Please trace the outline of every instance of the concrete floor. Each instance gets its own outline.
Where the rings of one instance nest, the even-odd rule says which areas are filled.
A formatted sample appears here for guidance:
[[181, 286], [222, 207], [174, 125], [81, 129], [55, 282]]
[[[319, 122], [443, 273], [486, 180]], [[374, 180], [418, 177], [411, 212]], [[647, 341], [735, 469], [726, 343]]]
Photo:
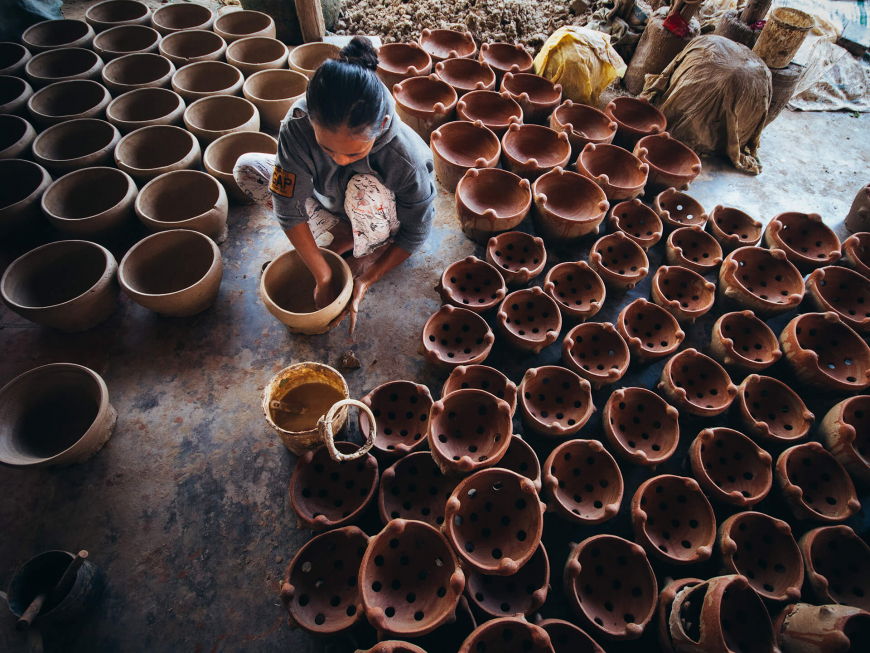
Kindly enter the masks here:
[[[284, 568], [311, 533], [298, 530], [287, 492], [295, 460], [261, 416], [262, 388], [277, 371], [293, 363], [311, 360], [336, 365], [342, 352], [352, 347], [364, 366], [346, 374], [352, 396], [359, 398], [379, 384], [400, 378], [427, 384], [437, 398], [445, 377], [433, 371], [416, 352], [422, 324], [441, 304], [433, 287], [445, 265], [470, 254], [483, 255], [482, 250], [459, 232], [452, 195], [439, 187], [435, 228], [423, 249], [368, 292], [354, 337], [343, 326], [324, 336], [304, 337], [291, 334], [265, 310], [257, 289], [262, 265], [288, 247], [286, 239], [268, 213], [254, 206], [231, 209], [229, 238], [221, 247], [225, 272], [220, 293], [212, 309], [189, 319], [161, 319], [123, 296], [118, 311], [104, 324], [87, 333], [66, 335], [29, 323], [0, 307], [0, 386], [33, 367], [62, 360], [87, 365], [104, 377], [119, 415], [115, 433], [101, 452], [88, 463], [70, 468], [23, 471], [0, 468], [0, 586], [5, 587], [15, 570], [36, 553], [50, 549], [89, 550], [93, 562], [107, 571], [110, 587], [98, 610], [71, 630], [47, 636], [47, 650], [72, 652], [153, 651], [277, 651], [344, 653], [355, 649], [348, 640], [318, 640], [289, 629], [277, 595]], [[820, 213], [843, 234], [841, 222], [870, 168], [870, 115], [784, 113], [763, 135], [760, 151], [765, 171], [758, 177], [743, 175], [718, 158], [704, 158], [704, 170], [690, 192], [709, 210], [718, 203], [738, 207], [765, 222], [786, 209]], [[617, 518], [595, 529], [574, 528], [548, 515], [544, 541], [550, 554], [553, 590], [541, 613], [546, 617], [567, 615], [560, 581], [569, 543], [598, 531], [632, 537], [626, 507], [637, 485], [654, 472], [623, 467], [627, 479], [622, 511]], [[518, 383], [526, 368], [559, 362], [560, 343], [532, 358], [496, 347], [488, 361]], [[686, 447], [704, 424], [683, 419], [683, 439], [677, 455], [657, 472], [683, 472]], [[26, 645], [8, 612], [0, 620], [0, 651], [25, 651]], [[650, 294], [648, 280], [625, 298], [610, 298], [598, 318], [611, 321], [627, 301]], [[661, 364], [631, 370], [622, 385], [653, 385]], [[714, 563], [699, 569], [669, 569], [656, 564], [657, 576], [716, 574]], [[689, 336], [698, 346], [706, 343], [715, 315], [693, 326]], [[590, 242], [569, 252], [550, 252], [551, 261], [586, 259]], [[656, 650], [654, 636], [628, 647], [607, 645], [607, 650]], [[579, 438], [600, 438], [600, 421], [596, 417], [580, 433]], [[376, 515], [369, 515], [363, 525], [371, 535], [381, 527]], [[867, 521], [863, 511], [849, 523], [866, 535]], [[831, 400], [813, 401], [810, 406], [820, 419]], [[361, 630], [356, 643], [371, 645], [372, 630]], [[552, 444], [532, 440], [543, 460]], [[654, 267], [664, 254], [662, 243], [650, 253]], [[773, 498], [761, 508], [785, 516]], [[606, 389], [593, 397], [600, 410], [610, 392]], [[777, 333], [785, 319], [770, 322]], [[514, 432], [523, 433], [517, 418]]]

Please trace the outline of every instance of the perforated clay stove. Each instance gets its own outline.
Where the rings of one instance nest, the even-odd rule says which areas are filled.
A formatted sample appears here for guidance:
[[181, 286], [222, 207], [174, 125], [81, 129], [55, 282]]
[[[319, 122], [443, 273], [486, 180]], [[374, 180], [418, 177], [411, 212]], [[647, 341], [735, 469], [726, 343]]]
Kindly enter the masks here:
[[670, 230], [693, 225], [703, 228], [708, 220], [708, 216], [699, 202], [690, 196], [673, 188], [669, 188], [655, 196], [653, 207], [655, 211], [659, 216], [666, 230]]
[[482, 365], [470, 365], [468, 366], [460, 366], [454, 369], [443, 386], [441, 398], [443, 399], [448, 395], [458, 390], [471, 388], [483, 390], [508, 403], [511, 409], [511, 414], [515, 413], [517, 402], [517, 386], [504, 375], [496, 369]]
[[706, 233], [701, 226], [694, 225], [675, 229], [668, 237], [666, 245], [666, 259], [669, 264], [687, 268], [702, 275], [714, 273], [723, 259], [722, 250], [715, 238]]
[[689, 458], [693, 475], [706, 494], [713, 500], [743, 508], [754, 505], [765, 498], [771, 489], [773, 477], [771, 455], [739, 431], [724, 427], [703, 429], [691, 444]]
[[592, 268], [602, 279], [609, 288], [617, 292], [625, 292], [635, 287], [647, 275], [649, 268], [649, 262], [645, 252], [638, 244], [622, 232], [618, 231], [603, 237], [596, 241], [590, 252], [589, 263]]
[[787, 260], [785, 254], [780, 250], [769, 250], [758, 247], [741, 247], [729, 253], [720, 267], [717, 291], [720, 298], [738, 308], [751, 310], [757, 315], [766, 319], [796, 308], [802, 301], [804, 294], [803, 278], [797, 268]]
[[488, 355], [496, 338], [484, 319], [475, 313], [467, 309], [444, 305], [425, 322], [421, 336], [421, 352], [427, 362], [440, 368], [450, 370], [457, 366], [482, 363]]
[[538, 548], [530, 559], [512, 576], [484, 575], [473, 569], [469, 570], [467, 581], [467, 594], [471, 601], [481, 610], [489, 616], [497, 617], [517, 615], [530, 615], [542, 607], [548, 595], [550, 579], [549, 559], [543, 544], [539, 544]]
[[663, 226], [661, 220], [653, 210], [642, 203], [639, 199], [635, 198], [631, 200], [620, 202], [613, 207], [608, 220], [608, 224], [611, 230], [623, 232], [645, 250], [647, 250], [659, 241], [663, 233]]
[[795, 442], [806, 436], [814, 420], [814, 416], [806, 407], [799, 395], [790, 387], [777, 379], [756, 374], [748, 375], [738, 388], [737, 403], [737, 412], [747, 432], [764, 442], [777, 443], [781, 444]]
[[527, 370], [519, 387], [519, 406], [523, 424], [537, 434], [544, 437], [566, 438], [575, 434], [584, 426], [596, 409], [592, 401], [591, 385], [572, 371], [558, 366], [545, 366]]
[[599, 275], [584, 261], [560, 263], [552, 267], [546, 276], [543, 287], [546, 293], [556, 301], [564, 320], [578, 320], [582, 322], [596, 314], [600, 310], [604, 303], [606, 295], [606, 289]]
[[378, 496], [378, 506], [381, 519], [385, 526], [392, 519], [411, 519], [424, 522], [436, 528], [440, 528], [444, 521], [444, 506], [458, 482], [458, 478], [444, 475], [429, 452], [421, 451], [402, 457], [382, 473]]
[[519, 617], [502, 617], [482, 624], [463, 643], [458, 653], [481, 653], [485, 651], [499, 651], [503, 653], [547, 653], [552, 650], [549, 636], [545, 630]]
[[836, 312], [843, 322], [858, 333], [863, 334], [870, 332], [870, 280], [856, 272], [841, 266], [826, 266], [815, 270], [808, 276], [805, 283], [807, 296], [815, 309], [821, 312]]
[[866, 486], [870, 485], [870, 412], [870, 396], [860, 395], [842, 401], [832, 407], [821, 422], [819, 432], [826, 449], [831, 452], [846, 469], [855, 482]]
[[572, 623], [558, 619], [548, 619], [539, 621], [537, 625], [542, 628], [548, 633], [554, 653], [604, 653], [603, 649], [584, 631]]
[[643, 364], [674, 354], [685, 339], [685, 333], [673, 315], [659, 306], [640, 297], [622, 310], [617, 319], [617, 329], [628, 345], [633, 359]]
[[486, 260], [497, 268], [508, 285], [524, 285], [537, 276], [542, 272], [546, 263], [546, 251], [543, 239], [518, 231], [510, 231], [493, 237], [488, 241], [486, 249]]
[[864, 610], [870, 609], [870, 547], [850, 527], [843, 525], [819, 527], [806, 532], [800, 539], [798, 543], [802, 553], [807, 577], [817, 600], [822, 603], [852, 606]]
[[714, 324], [711, 335], [710, 352], [712, 357], [726, 367], [731, 367], [750, 373], [757, 373], [769, 367], [781, 358], [782, 354], [777, 337], [766, 323], [755, 316], [751, 310], [723, 314]]
[[[433, 403], [430, 392], [425, 386], [408, 381], [394, 381], [378, 386], [360, 400], [371, 409], [376, 419], [376, 430], [373, 447], [374, 454], [388, 458], [401, 457], [425, 447], [428, 428], [429, 411]], [[360, 431], [366, 439], [371, 429], [370, 422], [364, 412], [359, 412]]]
[[709, 417], [719, 415], [728, 409], [738, 392], [738, 388], [732, 383], [728, 374], [717, 362], [694, 349], [690, 348], [680, 352], [667, 361], [661, 375], [658, 387], [667, 399], [680, 410], [693, 415]]
[[762, 223], [755, 220], [746, 213], [738, 209], [721, 205], [717, 205], [709, 215], [708, 224], [710, 232], [719, 243], [724, 253], [728, 253], [740, 247], [749, 246], [756, 246], [760, 242], [762, 234]]
[[555, 342], [559, 335], [562, 324], [561, 314], [555, 301], [537, 285], [527, 289], [518, 290], [505, 297], [500, 306], [496, 319], [498, 330], [507, 343], [518, 349], [536, 354]]
[[763, 235], [764, 242], [769, 248], [783, 250], [788, 260], [804, 273], [809, 272], [816, 268], [833, 264], [841, 257], [841, 244], [835, 233], [824, 224], [820, 215], [813, 213], [807, 214], [795, 212], [777, 214], [768, 224]]
[[594, 390], [598, 390], [605, 385], [616, 383], [628, 370], [630, 359], [630, 353], [626, 343], [613, 324], [608, 322], [589, 322], [578, 325], [566, 334], [562, 347], [562, 361], [565, 365], [591, 384]]
[[619, 389], [612, 393], [603, 410], [602, 421], [603, 430], [608, 441], [618, 455], [632, 463], [644, 466], [655, 466], [669, 459], [674, 453], [679, 443], [679, 411], [653, 392], [644, 388], [630, 387]]
[[544, 464], [544, 486], [547, 498], [547, 510], [571, 522], [590, 525], [604, 522], [617, 515], [623, 496], [623, 479], [617, 463], [597, 440], [571, 440], [561, 444], [554, 449]]
[[656, 272], [653, 278], [651, 288], [651, 297], [656, 304], [664, 308], [680, 322], [692, 323], [712, 309], [715, 301], [715, 285], [707, 281], [699, 274], [688, 268], [676, 266], [661, 266]]
[[841, 464], [817, 442], [810, 442], [786, 449], [777, 460], [775, 468], [775, 477], [786, 503], [796, 518], [831, 523], [845, 520], [855, 514], [861, 507], [851, 478]]
[[471, 310], [477, 313], [482, 313], [494, 308], [505, 298], [507, 290], [504, 280], [498, 270], [490, 264], [473, 256], [469, 256], [448, 266], [444, 271], [435, 290], [440, 294], [443, 302]]

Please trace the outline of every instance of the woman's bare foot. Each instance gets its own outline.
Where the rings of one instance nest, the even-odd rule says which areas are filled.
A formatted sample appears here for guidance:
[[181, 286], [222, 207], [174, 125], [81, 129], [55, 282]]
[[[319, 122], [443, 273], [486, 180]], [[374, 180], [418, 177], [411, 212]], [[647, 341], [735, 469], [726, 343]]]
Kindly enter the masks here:
[[357, 278], [364, 274], [385, 252], [390, 243], [384, 243], [377, 248], [371, 253], [365, 256], [358, 258], [351, 256], [346, 259], [352, 273], [353, 278]]

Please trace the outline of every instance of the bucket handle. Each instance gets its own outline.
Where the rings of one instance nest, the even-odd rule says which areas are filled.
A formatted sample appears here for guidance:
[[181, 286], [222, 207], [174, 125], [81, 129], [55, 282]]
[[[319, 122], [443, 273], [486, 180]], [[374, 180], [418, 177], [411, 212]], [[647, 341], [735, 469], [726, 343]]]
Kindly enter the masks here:
[[[326, 414], [319, 419], [317, 426], [321, 440], [326, 444], [330, 457], [337, 462], [346, 462], [354, 460], [366, 455], [373, 445], [376, 432], [375, 418], [370, 408], [361, 402], [353, 399], [344, 399], [335, 403]], [[356, 451], [350, 454], [343, 454], [336, 448], [332, 424], [338, 410], [345, 406], [354, 406], [365, 412], [370, 422], [370, 426], [366, 442]]]

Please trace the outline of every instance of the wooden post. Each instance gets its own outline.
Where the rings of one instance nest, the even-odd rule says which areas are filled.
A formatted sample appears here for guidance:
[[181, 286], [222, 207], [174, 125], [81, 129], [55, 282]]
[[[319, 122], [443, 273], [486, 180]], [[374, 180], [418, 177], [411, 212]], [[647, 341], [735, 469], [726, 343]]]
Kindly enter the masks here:
[[319, 41], [323, 41], [325, 33], [325, 24], [320, 0], [295, 0], [296, 11], [304, 43]]
[[750, 25], [764, 19], [772, 3], [772, 0], [749, 0], [749, 1], [740, 16], [743, 23]]

